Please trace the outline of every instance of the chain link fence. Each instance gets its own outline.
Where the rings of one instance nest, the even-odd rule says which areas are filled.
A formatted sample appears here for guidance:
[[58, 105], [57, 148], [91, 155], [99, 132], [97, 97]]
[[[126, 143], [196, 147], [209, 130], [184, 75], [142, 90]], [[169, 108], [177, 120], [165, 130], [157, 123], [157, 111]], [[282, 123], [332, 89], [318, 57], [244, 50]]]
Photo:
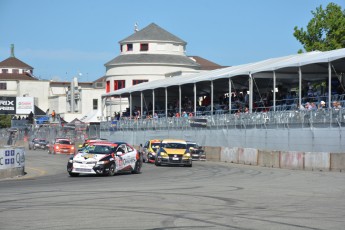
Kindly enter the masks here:
[[296, 111], [289, 111], [267, 112], [250, 113], [228, 114], [220, 114], [192, 117], [173, 117], [153, 119], [124, 119], [102, 122], [100, 128], [102, 132], [110, 132], [120, 130], [141, 130], [164, 129], [194, 129], [201, 126], [195, 125], [195, 120], [203, 123], [202, 127], [210, 129], [239, 129], [253, 129], [251, 128], [266, 129], [295, 128], [318, 127], [341, 127], [345, 126], [345, 109], [339, 109], [306, 110]]

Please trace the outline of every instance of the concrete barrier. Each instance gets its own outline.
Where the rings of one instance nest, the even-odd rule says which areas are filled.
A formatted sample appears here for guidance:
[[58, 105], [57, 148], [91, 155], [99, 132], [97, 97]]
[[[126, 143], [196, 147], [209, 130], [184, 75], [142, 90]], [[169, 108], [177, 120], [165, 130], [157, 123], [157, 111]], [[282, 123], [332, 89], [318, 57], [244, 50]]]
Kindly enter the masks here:
[[304, 154], [303, 152], [291, 151], [282, 151], [280, 155], [280, 168], [287, 169], [292, 169], [303, 170], [304, 168]]
[[234, 147], [235, 148], [227, 147], [222, 147], [221, 149], [221, 153], [220, 160], [221, 162], [238, 163], [239, 163], [238, 156], [238, 148]]
[[25, 174], [24, 170], [25, 166], [25, 148], [23, 147], [10, 146], [6, 146], [1, 148], [0, 149], [0, 178], [6, 178], [24, 175]]
[[324, 152], [305, 152], [304, 157], [304, 169], [307, 170], [312, 170], [329, 171], [330, 169], [330, 153]]
[[280, 168], [280, 151], [272, 151], [258, 150], [258, 165], [264, 167]]
[[330, 153], [330, 170], [333, 171], [341, 171], [339, 172], [345, 171], [345, 153]]
[[220, 160], [221, 151], [221, 147], [215, 147], [205, 146], [206, 160], [210, 161], [214, 161], [219, 162]]
[[238, 156], [239, 162], [240, 164], [251, 165], [258, 165], [258, 150], [253, 148], [239, 148], [238, 151]]

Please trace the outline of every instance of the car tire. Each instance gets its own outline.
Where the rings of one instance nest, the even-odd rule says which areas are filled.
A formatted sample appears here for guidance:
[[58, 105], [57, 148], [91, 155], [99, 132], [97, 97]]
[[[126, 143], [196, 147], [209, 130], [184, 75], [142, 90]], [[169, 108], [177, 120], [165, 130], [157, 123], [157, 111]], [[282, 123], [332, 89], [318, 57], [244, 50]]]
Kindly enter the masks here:
[[157, 166], [161, 166], [160, 162], [159, 164], [158, 161], [155, 161], [155, 165]]
[[106, 175], [110, 176], [114, 176], [115, 174], [115, 163], [112, 163], [109, 167], [108, 174]]
[[33, 150], [36, 150], [36, 148], [37, 147], [33, 146]]
[[140, 156], [138, 160], [136, 161], [134, 170], [131, 172], [134, 174], [140, 174], [141, 172], [142, 165], [143, 161], [143, 157], [141, 153]]
[[70, 177], [75, 177], [80, 176], [78, 175], [80, 174], [76, 173], [69, 172]]

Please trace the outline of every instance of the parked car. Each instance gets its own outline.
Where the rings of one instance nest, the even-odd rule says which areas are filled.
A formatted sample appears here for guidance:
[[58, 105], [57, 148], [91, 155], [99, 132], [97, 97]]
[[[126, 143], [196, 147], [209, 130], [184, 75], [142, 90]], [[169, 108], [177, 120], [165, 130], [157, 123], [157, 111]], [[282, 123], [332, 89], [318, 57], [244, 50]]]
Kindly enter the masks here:
[[76, 149], [74, 144], [70, 139], [66, 138], [56, 138], [54, 142], [50, 145], [49, 146], [48, 153], [51, 154], [74, 154], [76, 153]]
[[155, 164], [156, 166], [165, 165], [182, 165], [190, 167], [192, 167], [192, 158], [189, 150], [187, 147], [187, 143], [185, 140], [171, 139], [166, 139], [161, 142], [159, 150], [157, 151], [157, 155], [155, 160]]
[[199, 146], [196, 142], [188, 141], [187, 142], [187, 147], [189, 150], [193, 161], [194, 160], [206, 160], [206, 156], [205, 152], [202, 148], [202, 146]]
[[146, 142], [142, 149], [144, 162], [154, 163], [155, 161], [156, 156], [156, 152], [158, 151], [161, 141], [162, 140], [155, 139], [154, 140], [150, 140]]
[[67, 164], [67, 170], [70, 176], [74, 177], [83, 174], [95, 174], [112, 176], [119, 172], [129, 172], [137, 174], [141, 172], [142, 162], [143, 162], [141, 153], [128, 144], [124, 142], [99, 142], [97, 143], [93, 143], [86, 147], [84, 151], [79, 153], [74, 156], [70, 158]]

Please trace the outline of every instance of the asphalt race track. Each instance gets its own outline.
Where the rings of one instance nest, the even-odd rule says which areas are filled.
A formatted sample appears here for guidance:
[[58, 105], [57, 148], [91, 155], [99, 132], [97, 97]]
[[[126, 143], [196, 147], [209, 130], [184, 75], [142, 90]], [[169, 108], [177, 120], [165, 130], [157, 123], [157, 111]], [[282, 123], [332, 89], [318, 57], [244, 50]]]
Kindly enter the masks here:
[[66, 173], [67, 155], [49, 155], [46, 151], [27, 151], [26, 160], [27, 175], [20, 178], [0, 180], [0, 229], [8, 230], [15, 229], [48, 229], [52, 230], [71, 229], [119, 229], [123, 230], [134, 229], [249, 229], [345, 229], [345, 174], [338, 172], [297, 171], [237, 165], [227, 163], [193, 162], [193, 167], [157, 167], [151, 164], [144, 164], [142, 174], [123, 174], [112, 177], [84, 176], [73, 178]]

